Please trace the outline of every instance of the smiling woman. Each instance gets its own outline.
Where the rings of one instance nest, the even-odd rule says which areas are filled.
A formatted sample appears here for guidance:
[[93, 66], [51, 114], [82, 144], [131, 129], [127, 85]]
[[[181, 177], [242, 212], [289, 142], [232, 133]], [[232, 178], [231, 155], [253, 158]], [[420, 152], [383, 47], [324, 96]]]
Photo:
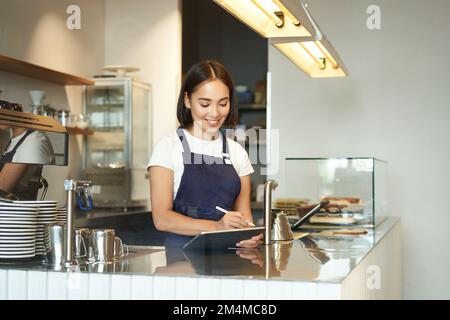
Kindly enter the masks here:
[[[186, 75], [178, 98], [177, 114], [180, 126], [173, 134], [163, 137], [154, 150], [149, 164], [152, 211], [154, 223], [157, 229], [167, 232], [166, 247], [181, 247], [200, 232], [209, 231], [246, 228], [252, 221], [250, 202], [251, 187], [250, 174], [254, 171], [245, 150], [235, 141], [225, 137], [222, 127], [234, 127], [237, 119], [237, 109], [234, 97], [232, 79], [224, 66], [216, 61], [202, 61], [192, 67]], [[260, 243], [262, 234], [251, 239], [243, 241], [237, 246], [253, 247]], [[217, 205], [226, 209], [226, 213], [216, 209]]]
[[207, 139], [213, 137], [207, 132], [216, 133], [222, 125], [232, 127], [236, 125], [238, 114], [233, 88], [233, 82], [225, 67], [216, 61], [205, 61], [195, 65], [191, 68], [186, 76], [182, 89], [181, 89], [177, 107], [177, 116], [180, 123], [181, 127], [198, 131], [197, 135], [200, 139], [205, 134]]

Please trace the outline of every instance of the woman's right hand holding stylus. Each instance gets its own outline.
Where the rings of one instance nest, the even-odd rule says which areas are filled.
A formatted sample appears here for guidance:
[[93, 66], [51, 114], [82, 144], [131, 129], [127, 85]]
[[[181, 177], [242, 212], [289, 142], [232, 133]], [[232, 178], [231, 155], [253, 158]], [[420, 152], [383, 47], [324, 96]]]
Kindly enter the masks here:
[[222, 230], [237, 229], [248, 228], [248, 222], [244, 217], [242, 213], [237, 211], [229, 211], [228, 213], [224, 214], [224, 215], [221, 220], [217, 221], [216, 224], [217, 230]]

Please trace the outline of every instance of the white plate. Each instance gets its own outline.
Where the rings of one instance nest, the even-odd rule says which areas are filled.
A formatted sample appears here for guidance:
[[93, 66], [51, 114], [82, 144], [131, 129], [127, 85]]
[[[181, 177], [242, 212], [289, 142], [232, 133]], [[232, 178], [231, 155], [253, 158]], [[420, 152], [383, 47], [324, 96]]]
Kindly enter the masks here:
[[23, 243], [19, 244], [0, 244], [0, 251], [10, 251], [10, 249], [25, 250], [35, 250], [36, 245], [33, 243], [29, 244]]
[[15, 259], [26, 258], [30, 258], [35, 257], [35, 256], [34, 252], [33, 254], [21, 255], [14, 255], [6, 256], [0, 255], [0, 259]]
[[24, 258], [28, 258], [35, 257], [35, 252], [29, 252], [11, 253], [7, 254], [9, 253], [4, 254], [0, 252], [0, 259], [7, 259]]
[[[3, 207], [10, 207], [8, 208], [21, 207], [32, 208], [36, 209], [39, 207], [35, 204], [30, 204], [26, 203], [22, 204], [18, 203], [14, 203], [0, 202], [0, 206]], [[53, 203], [52, 205], [54, 205]]]
[[101, 69], [105, 71], [117, 73], [119, 75], [126, 75], [126, 73], [132, 72], [136, 72], [140, 71], [140, 69], [136, 67], [125, 66], [119, 65], [109, 65], [104, 67]]
[[6, 243], [0, 242], [0, 247], [6, 246], [4, 247], [17, 246], [34, 246], [34, 241], [29, 241], [27, 242], [8, 242]]
[[10, 229], [12, 231], [16, 231], [20, 229], [31, 229], [35, 230], [37, 229], [37, 225], [35, 224], [30, 224], [26, 225], [22, 224], [6, 224], [0, 223], [0, 230], [6, 231]]
[[18, 224], [23, 225], [34, 226], [37, 228], [39, 228], [39, 226], [37, 222], [36, 221], [24, 220], [11, 220], [7, 221], [0, 221], [0, 226], [5, 226], [3, 225], [9, 226], [7, 225], [13, 224], [17, 225]]
[[26, 245], [32, 245], [34, 246], [36, 241], [34, 240], [19, 240], [15, 241], [7, 240], [0, 240], [0, 248], [1, 246], [10, 245], [19, 245], [17, 246]]
[[2, 201], [1, 206], [6, 207], [16, 208], [19, 207], [29, 208], [33, 208], [37, 209], [39, 207], [35, 204], [27, 204], [9, 203], [3, 202]]
[[28, 252], [35, 251], [35, 245], [30, 245], [32, 246], [19, 246], [6, 247], [0, 246], [0, 252]]
[[38, 212], [37, 208], [17, 207], [0, 207], [0, 213], [11, 212], [21, 211], [29, 213], [36, 213]]
[[37, 233], [37, 229], [33, 226], [21, 225], [17, 226], [17, 225], [12, 227], [10, 226], [6, 226], [0, 225], [0, 232], [6, 233], [7, 232], [12, 233], [21, 232], [23, 231]]
[[12, 238], [24, 236], [32, 237], [36, 237], [36, 232], [32, 231], [34, 232], [16, 232], [12, 233], [8, 232], [0, 232], [0, 237], [10, 237]]
[[33, 218], [4, 218], [0, 216], [0, 224], [6, 223], [5, 224], [14, 222], [15, 221], [20, 221], [20, 223], [29, 222], [27, 223], [36, 224], [38, 223], [38, 220]]
[[18, 211], [4, 211], [0, 212], [0, 216], [14, 215], [17, 216], [37, 216], [38, 214], [38, 212], [36, 211], [22, 211], [16, 210]]
[[37, 220], [35, 219], [16, 218], [7, 218], [9, 219], [0, 218], [0, 224], [5, 223], [11, 223], [15, 222], [22, 223], [37, 224]]
[[1, 215], [0, 213], [0, 219], [3, 220], [15, 220], [13, 219], [23, 220], [27, 219], [30, 220], [37, 221], [37, 215], [14, 215], [16, 214], [10, 215]]
[[56, 204], [57, 206], [58, 202], [59, 201], [53, 200], [18, 200], [17, 201], [13, 201], [13, 203], [18, 204]]
[[25, 236], [19, 236], [13, 237], [0, 235], [0, 239], [1, 241], [6, 240], [10, 241], [23, 240], [32, 240], [36, 239], [36, 235], [34, 234], [35, 235]]
[[4, 215], [0, 214], [0, 219], [4, 220], [13, 219], [17, 219], [21, 220], [26, 219], [37, 221], [37, 215], [14, 215], [16, 214], [8, 215]]
[[35, 250], [18, 250], [16, 251], [0, 251], [0, 256], [18, 255], [33, 254], [35, 253]]

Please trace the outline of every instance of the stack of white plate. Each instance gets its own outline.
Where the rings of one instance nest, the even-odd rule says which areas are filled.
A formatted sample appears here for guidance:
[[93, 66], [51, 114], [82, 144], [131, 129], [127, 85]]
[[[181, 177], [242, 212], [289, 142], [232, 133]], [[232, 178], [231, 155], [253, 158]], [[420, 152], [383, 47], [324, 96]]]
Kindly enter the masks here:
[[0, 202], [0, 259], [12, 259], [33, 258], [36, 254], [37, 226], [37, 219], [38, 211], [35, 206], [23, 206], [18, 204], [10, 203]]
[[14, 205], [15, 204], [26, 206], [32, 206], [37, 208], [38, 212], [37, 219], [36, 242], [36, 255], [39, 256], [45, 255], [48, 251], [50, 247], [50, 241], [48, 232], [46, 226], [57, 222], [57, 211], [58, 201], [14, 201]]
[[65, 207], [58, 207], [57, 210], [57, 222], [60, 223], [66, 223], [67, 217], [67, 208]]

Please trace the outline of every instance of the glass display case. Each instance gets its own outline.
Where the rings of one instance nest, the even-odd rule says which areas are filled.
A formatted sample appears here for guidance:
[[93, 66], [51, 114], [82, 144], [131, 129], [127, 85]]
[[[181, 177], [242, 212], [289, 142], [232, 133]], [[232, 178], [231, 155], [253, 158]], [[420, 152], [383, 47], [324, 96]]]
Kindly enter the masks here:
[[151, 121], [151, 89], [150, 85], [129, 77], [118, 78], [95, 79], [95, 85], [85, 87], [84, 104], [84, 112], [90, 118], [90, 127], [95, 133], [85, 137], [84, 152], [84, 179], [93, 181], [94, 205], [98, 207], [136, 207], [147, 206], [149, 197], [147, 185], [146, 168], [152, 143], [151, 131], [149, 125]]
[[374, 158], [286, 158], [285, 163], [285, 178], [282, 195], [274, 198], [274, 208], [285, 211], [292, 220], [303, 216], [321, 201], [328, 200], [327, 204], [303, 226], [308, 227], [315, 227], [356, 226], [373, 227], [380, 223], [387, 214], [387, 162]]

